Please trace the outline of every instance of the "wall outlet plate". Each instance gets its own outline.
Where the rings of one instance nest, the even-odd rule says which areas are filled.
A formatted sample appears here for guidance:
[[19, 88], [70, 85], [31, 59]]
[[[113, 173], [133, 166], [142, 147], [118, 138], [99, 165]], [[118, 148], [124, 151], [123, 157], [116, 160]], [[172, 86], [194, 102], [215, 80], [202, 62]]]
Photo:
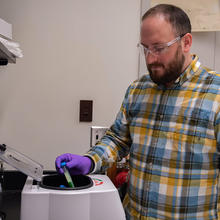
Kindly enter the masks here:
[[109, 128], [107, 127], [97, 126], [93, 126], [91, 127], [90, 140], [90, 147], [93, 147], [104, 135]]
[[92, 122], [93, 106], [93, 101], [91, 100], [80, 100], [80, 104], [79, 119], [80, 122]]

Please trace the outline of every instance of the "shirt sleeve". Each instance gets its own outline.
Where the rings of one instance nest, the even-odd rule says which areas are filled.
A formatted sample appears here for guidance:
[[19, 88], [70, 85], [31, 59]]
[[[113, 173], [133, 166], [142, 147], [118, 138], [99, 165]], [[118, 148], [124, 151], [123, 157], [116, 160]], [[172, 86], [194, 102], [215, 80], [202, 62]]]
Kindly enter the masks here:
[[94, 168], [92, 172], [93, 173], [100, 172], [104, 171], [109, 167], [110, 163], [116, 161], [117, 158], [121, 158], [126, 156], [129, 152], [131, 144], [131, 139], [129, 129], [129, 115], [128, 113], [130, 101], [129, 102], [130, 90], [130, 86], [127, 90], [126, 94], [120, 109], [114, 122], [112, 126], [108, 129], [106, 133], [99, 142], [88, 151], [88, 152], [84, 155], [89, 157], [93, 160], [94, 164]]

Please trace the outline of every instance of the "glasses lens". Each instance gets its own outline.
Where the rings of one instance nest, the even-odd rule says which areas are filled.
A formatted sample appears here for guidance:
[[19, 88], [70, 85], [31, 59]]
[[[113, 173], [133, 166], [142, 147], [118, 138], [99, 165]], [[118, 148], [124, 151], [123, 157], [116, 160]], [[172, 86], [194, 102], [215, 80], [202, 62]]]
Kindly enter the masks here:
[[156, 47], [152, 49], [152, 51], [155, 55], [159, 55], [164, 53], [165, 51], [166, 53], [166, 48], [168, 47], [161, 46], [160, 47]]

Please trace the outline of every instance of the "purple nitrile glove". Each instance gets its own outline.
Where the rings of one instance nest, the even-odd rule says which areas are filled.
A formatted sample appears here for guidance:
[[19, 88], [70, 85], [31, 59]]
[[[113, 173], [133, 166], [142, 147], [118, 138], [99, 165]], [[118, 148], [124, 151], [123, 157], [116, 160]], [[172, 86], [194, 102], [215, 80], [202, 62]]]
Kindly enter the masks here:
[[58, 173], [62, 174], [64, 173], [62, 168], [61, 165], [62, 162], [66, 162], [66, 167], [72, 175], [80, 175], [80, 174], [84, 175], [88, 174], [91, 168], [92, 162], [92, 160], [88, 157], [67, 153], [61, 155], [56, 158], [55, 165]]

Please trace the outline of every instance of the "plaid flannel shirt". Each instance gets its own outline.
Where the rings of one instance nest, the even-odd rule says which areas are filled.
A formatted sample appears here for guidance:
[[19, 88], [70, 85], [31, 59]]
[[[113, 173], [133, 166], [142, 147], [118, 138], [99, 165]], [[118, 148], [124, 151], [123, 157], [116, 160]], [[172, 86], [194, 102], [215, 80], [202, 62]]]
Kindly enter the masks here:
[[120, 110], [114, 123], [100, 142], [89, 151], [86, 155], [91, 157], [95, 163], [94, 171], [98, 171], [105, 166], [109, 158], [113, 158], [122, 157], [130, 153], [130, 175], [128, 191], [124, 201], [124, 205], [127, 219], [140, 219], [144, 220], [155, 219], [173, 219], [177, 220], [186, 219], [204, 220], [218, 219], [219, 177], [220, 126], [220, 75], [202, 66], [197, 56], [193, 54], [193, 60], [183, 74], [179, 77], [171, 88], [166, 88], [160, 87], [153, 83], [148, 75], [144, 76], [130, 85], [127, 91]]

